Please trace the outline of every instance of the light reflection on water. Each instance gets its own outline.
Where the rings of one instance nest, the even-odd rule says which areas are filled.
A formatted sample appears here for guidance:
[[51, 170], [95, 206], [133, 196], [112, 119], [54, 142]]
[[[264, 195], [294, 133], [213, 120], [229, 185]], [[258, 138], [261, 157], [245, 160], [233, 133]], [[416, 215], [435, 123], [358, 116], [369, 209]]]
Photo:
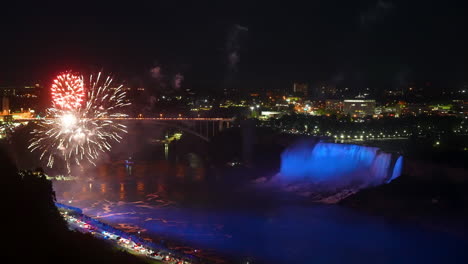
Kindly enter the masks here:
[[119, 199], [120, 200], [124, 200], [125, 198], [125, 185], [122, 183], [120, 183]]
[[[466, 258], [464, 250], [468, 245], [467, 241], [442, 233], [422, 229], [409, 224], [393, 223], [382, 218], [366, 216], [338, 206], [280, 205], [266, 208], [232, 207], [201, 207], [190, 204], [192, 186], [203, 185], [207, 175], [203, 168], [193, 168], [187, 165], [159, 161], [149, 164], [137, 164], [130, 168], [122, 164], [116, 164], [97, 168], [89, 173], [96, 176], [93, 182], [61, 182], [54, 184], [58, 200], [73, 200], [72, 205], [83, 208], [85, 213], [130, 232], [140, 231], [145, 236], [157, 241], [162, 239], [184, 241], [180, 244], [203, 249], [200, 254], [215, 262], [219, 261], [219, 255], [228, 255], [238, 259], [251, 258], [269, 263], [463, 263]], [[194, 192], [202, 197], [202, 192]]]

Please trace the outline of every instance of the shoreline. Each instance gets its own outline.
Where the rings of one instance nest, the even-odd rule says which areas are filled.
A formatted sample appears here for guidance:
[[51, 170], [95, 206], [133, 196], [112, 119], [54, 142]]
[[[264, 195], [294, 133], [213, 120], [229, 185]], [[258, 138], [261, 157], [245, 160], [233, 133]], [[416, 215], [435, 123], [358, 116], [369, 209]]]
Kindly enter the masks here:
[[115, 234], [122, 238], [133, 241], [146, 247], [154, 251], [162, 251], [166, 252], [170, 255], [172, 255], [194, 264], [203, 263], [197, 256], [179, 252], [179, 251], [171, 249], [165, 246], [151, 241], [151, 242], [141, 237], [133, 235], [129, 233], [116, 228], [110, 225], [100, 221], [83, 213], [82, 209], [77, 207], [69, 206], [61, 203], [55, 202], [56, 207], [60, 211], [71, 212], [71, 215], [73, 215], [80, 219], [84, 222], [93, 226], [97, 226], [102, 229], [106, 232]]

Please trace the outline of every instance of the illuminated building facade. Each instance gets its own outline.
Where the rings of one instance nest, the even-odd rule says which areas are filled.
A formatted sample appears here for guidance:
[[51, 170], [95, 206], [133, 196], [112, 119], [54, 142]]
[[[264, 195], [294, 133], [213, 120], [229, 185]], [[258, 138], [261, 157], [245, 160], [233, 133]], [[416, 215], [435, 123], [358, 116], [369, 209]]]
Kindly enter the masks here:
[[344, 100], [343, 105], [343, 112], [352, 116], [357, 117], [362, 117], [375, 114], [375, 110], [376, 104], [375, 100], [365, 99], [347, 99], [349, 100]]

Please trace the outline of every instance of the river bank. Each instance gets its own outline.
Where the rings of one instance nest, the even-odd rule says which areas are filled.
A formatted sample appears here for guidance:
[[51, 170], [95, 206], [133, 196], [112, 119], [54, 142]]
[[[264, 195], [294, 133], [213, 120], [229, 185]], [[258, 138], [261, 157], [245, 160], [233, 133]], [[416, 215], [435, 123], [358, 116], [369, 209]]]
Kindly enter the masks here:
[[128, 233], [111, 226], [84, 214], [80, 208], [65, 205], [58, 203], [54, 203], [59, 210], [71, 229], [77, 229], [81, 232], [85, 233], [89, 233], [95, 237], [98, 238], [114, 242], [114, 246], [118, 246], [127, 250], [129, 253], [136, 254], [141, 257], [146, 257], [149, 259], [156, 259], [164, 263], [190, 264], [203, 263], [194, 256], [181, 253], [170, 249], [164, 246], [147, 240], [139, 236]]

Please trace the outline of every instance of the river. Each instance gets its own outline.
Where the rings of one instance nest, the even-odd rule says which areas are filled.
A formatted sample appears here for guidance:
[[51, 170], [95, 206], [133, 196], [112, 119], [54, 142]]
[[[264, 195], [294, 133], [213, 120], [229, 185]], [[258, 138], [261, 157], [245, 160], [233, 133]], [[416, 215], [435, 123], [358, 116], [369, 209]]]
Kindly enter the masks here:
[[[171, 247], [200, 256], [214, 263], [232, 262], [239, 263], [261, 263], [460, 263], [466, 260], [465, 250], [468, 246], [467, 239], [452, 234], [428, 230], [414, 224], [366, 215], [338, 205], [323, 205], [287, 202], [272, 202], [260, 207], [258, 202], [249, 203], [249, 199], [254, 199], [252, 195], [245, 199], [242, 194], [230, 193], [219, 200], [203, 185], [208, 185], [206, 169], [165, 161], [156, 161], [149, 163], [137, 163], [130, 166], [123, 164], [109, 164], [88, 170], [83, 180], [54, 182], [54, 187], [58, 201], [82, 208], [84, 213], [124, 230], [135, 233], [158, 242], [164, 241]], [[231, 197], [224, 207], [227, 195]]]

